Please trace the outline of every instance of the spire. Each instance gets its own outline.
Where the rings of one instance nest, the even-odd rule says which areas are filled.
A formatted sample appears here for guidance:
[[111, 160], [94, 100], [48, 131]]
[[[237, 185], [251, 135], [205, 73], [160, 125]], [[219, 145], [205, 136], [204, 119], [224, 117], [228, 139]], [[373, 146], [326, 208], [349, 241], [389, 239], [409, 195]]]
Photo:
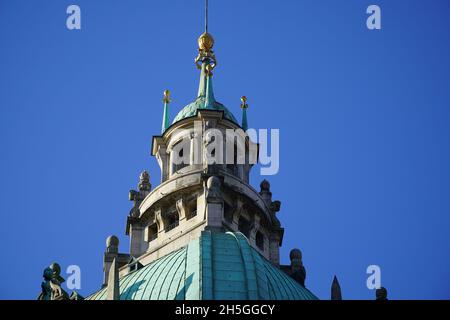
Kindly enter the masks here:
[[207, 34], [208, 30], [208, 0], [205, 0], [205, 31]]
[[170, 98], [170, 92], [169, 90], [165, 90], [164, 93], [163, 101], [164, 105], [163, 117], [161, 133], [163, 134], [170, 124], [169, 121], [169, 117], [168, 106], [171, 101]]
[[342, 300], [342, 297], [340, 285], [338, 280], [336, 276], [334, 276], [334, 277], [331, 288], [331, 300]]
[[173, 123], [175, 123], [185, 118], [195, 116], [198, 110], [205, 109], [223, 111], [225, 118], [237, 124], [239, 123], [231, 112], [223, 105], [216, 100], [214, 95], [212, 79], [213, 71], [217, 64], [217, 61], [213, 49], [214, 43], [214, 39], [209, 32], [208, 25], [208, 0], [205, 3], [205, 20], [204, 31], [198, 39], [198, 53], [194, 61], [195, 65], [200, 71], [200, 78], [197, 97], [194, 101], [184, 107], [174, 118]]
[[243, 129], [245, 132], [248, 128], [247, 113], [248, 103], [247, 105], [247, 100], [246, 96], [242, 96], [241, 99], [242, 118], [242, 120], [241, 126]]
[[212, 74], [207, 74], [206, 77], [206, 86], [205, 99], [205, 103], [204, 107], [205, 109], [209, 109], [213, 108], [215, 101], [216, 103], [213, 91], [212, 80]]
[[204, 108], [211, 108], [216, 101], [214, 96], [212, 82], [212, 71], [215, 67], [217, 63], [214, 53], [212, 49], [214, 45], [214, 40], [211, 34], [208, 33], [208, 0], [205, 0], [205, 31], [200, 36], [198, 40], [198, 54], [195, 59], [195, 63], [198, 69], [201, 69], [200, 80], [199, 84], [198, 97], [204, 97], [205, 101]]

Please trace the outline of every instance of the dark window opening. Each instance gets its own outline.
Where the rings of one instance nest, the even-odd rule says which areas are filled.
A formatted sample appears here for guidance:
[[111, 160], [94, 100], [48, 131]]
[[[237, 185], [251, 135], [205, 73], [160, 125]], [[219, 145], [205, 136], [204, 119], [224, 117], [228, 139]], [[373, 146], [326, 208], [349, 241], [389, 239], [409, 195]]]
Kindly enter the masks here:
[[188, 220], [196, 216], [197, 214], [197, 204], [195, 200], [193, 203], [188, 206], [188, 209], [186, 219]]
[[165, 232], [167, 232], [175, 228], [179, 225], [179, 217], [177, 212], [173, 212], [169, 214], [168, 213], [165, 219]]
[[158, 237], [158, 230], [156, 222], [148, 227], [148, 242], [150, 242], [154, 240]]
[[264, 251], [264, 237], [263, 233], [262, 233], [259, 231], [257, 231], [256, 236], [256, 246], [262, 251]]
[[233, 161], [233, 163], [229, 164], [226, 165], [228, 172], [230, 172], [232, 174], [237, 176], [238, 174], [238, 148], [236, 143], [234, 146]]
[[134, 259], [135, 260], [131, 261], [128, 267], [129, 268], [129, 272], [137, 271], [138, 270], [142, 268], [143, 266], [140, 262]]
[[238, 227], [239, 231], [243, 233], [248, 239], [250, 235], [250, 221], [248, 220], [242, 216], [239, 219]]
[[229, 222], [230, 224], [233, 220], [233, 210], [231, 206], [229, 206], [225, 201], [224, 206], [224, 217], [225, 221]]

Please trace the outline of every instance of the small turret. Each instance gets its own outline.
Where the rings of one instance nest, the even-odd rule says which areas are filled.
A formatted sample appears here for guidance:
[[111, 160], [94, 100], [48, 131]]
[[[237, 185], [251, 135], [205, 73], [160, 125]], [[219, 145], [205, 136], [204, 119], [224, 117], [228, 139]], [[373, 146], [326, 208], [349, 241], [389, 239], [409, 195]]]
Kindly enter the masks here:
[[[104, 253], [103, 264], [104, 278], [102, 287], [110, 286], [110, 280], [112, 276], [113, 279], [118, 278], [118, 268], [119, 268], [127, 264], [130, 260], [130, 255], [128, 254], [119, 253], [119, 240], [117, 236], [111, 234], [106, 240], [106, 249]], [[110, 273], [111, 273], [111, 270], [116, 271], [117, 268], [117, 272], [111, 276]]]
[[291, 250], [290, 254], [291, 266], [290, 264], [291, 270], [290, 269], [291, 275], [291, 277], [295, 279], [297, 282], [303, 286], [305, 286], [306, 272], [306, 270], [303, 265], [302, 258], [302, 253], [299, 249], [295, 248]]

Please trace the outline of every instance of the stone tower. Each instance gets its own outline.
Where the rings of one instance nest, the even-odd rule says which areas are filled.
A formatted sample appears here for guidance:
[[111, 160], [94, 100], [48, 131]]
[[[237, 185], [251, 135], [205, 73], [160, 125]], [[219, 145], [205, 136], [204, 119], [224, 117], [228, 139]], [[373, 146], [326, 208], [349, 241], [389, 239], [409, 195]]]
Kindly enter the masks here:
[[[163, 99], [163, 116], [161, 134], [152, 138], [151, 153], [157, 160], [161, 173], [160, 184], [152, 189], [149, 172], [144, 171], [140, 174], [137, 189], [129, 191], [129, 199], [133, 204], [126, 220], [126, 233], [130, 240], [129, 253], [119, 253], [119, 238], [113, 235], [107, 238], [103, 261], [104, 280], [101, 289], [85, 298], [91, 300], [196, 300], [200, 299], [271, 300], [316, 300], [316, 296], [306, 288], [306, 269], [303, 263], [303, 253], [298, 249], [290, 250], [290, 265], [280, 265], [279, 249], [282, 243], [284, 231], [277, 216], [281, 206], [280, 201], [273, 201], [269, 182], [264, 179], [256, 191], [249, 182], [250, 171], [258, 159], [258, 145], [251, 138], [247, 114], [248, 105], [246, 96], [241, 97], [242, 118], [240, 124], [229, 110], [215, 98], [213, 87], [213, 74], [217, 61], [213, 51], [214, 39], [208, 31], [206, 22], [205, 32], [198, 39], [198, 52], [195, 63], [200, 72], [199, 88], [196, 99], [181, 109], [171, 123], [169, 118], [170, 92], [165, 89]], [[43, 271], [43, 280], [38, 300], [84, 300], [75, 290], [70, 296], [60, 286], [65, 280], [60, 276], [61, 268], [57, 263], [53, 263]], [[341, 286], [335, 276], [331, 288], [331, 300], [342, 300]], [[377, 300], [387, 300], [387, 290], [382, 287], [376, 290]]]
[[258, 145], [251, 139], [248, 128], [247, 107], [247, 97], [241, 97], [242, 120], [240, 124], [229, 110], [216, 100], [213, 90], [213, 75], [217, 62], [213, 49], [214, 40], [206, 28], [198, 40], [198, 53], [195, 63], [200, 72], [199, 88], [196, 99], [181, 109], [171, 123], [169, 119], [170, 91], [164, 90], [161, 134], [152, 138], [151, 154], [156, 157], [161, 173], [161, 183], [152, 189], [149, 172], [141, 172], [137, 190], [130, 190], [129, 198], [133, 205], [127, 218], [126, 233], [130, 239], [130, 253], [118, 253], [119, 239], [114, 236], [109, 236], [104, 257], [104, 288], [86, 298], [95, 300], [110, 299], [139, 300], [158, 299], [317, 299], [305, 286], [306, 271], [303, 265], [301, 250], [295, 249], [290, 253], [291, 265], [280, 266], [279, 249], [281, 245], [284, 231], [277, 217], [281, 203], [273, 200], [269, 182], [263, 179], [257, 191], [251, 185], [249, 179], [251, 169], [258, 159]]
[[[260, 191], [255, 190], [249, 183], [249, 173], [256, 160], [258, 146], [251, 140], [230, 111], [222, 104], [216, 101], [213, 91], [212, 80], [216, 59], [212, 50], [214, 41], [211, 35], [205, 31], [198, 40], [200, 52], [195, 62], [200, 70], [200, 78], [197, 98], [181, 110], [170, 125], [168, 119], [169, 91], [164, 92], [164, 110], [162, 134], [153, 137], [151, 152], [157, 159], [161, 172], [161, 184], [151, 190], [147, 171], [141, 174], [138, 191], [130, 191], [130, 200], [134, 201], [134, 205], [127, 220], [127, 233], [130, 237], [130, 255], [146, 264], [188, 244], [190, 240], [198, 238], [203, 230], [223, 232], [228, 231], [240, 231], [247, 237], [252, 247], [275, 265], [279, 265], [279, 249], [283, 236], [283, 230], [276, 215], [280, 208], [280, 201], [272, 201], [269, 182], [265, 180], [260, 184]], [[247, 111], [246, 97], [242, 97], [242, 111]], [[223, 140], [221, 144], [215, 143], [219, 138]], [[246, 127], [247, 119], [246, 114], [244, 119]]]

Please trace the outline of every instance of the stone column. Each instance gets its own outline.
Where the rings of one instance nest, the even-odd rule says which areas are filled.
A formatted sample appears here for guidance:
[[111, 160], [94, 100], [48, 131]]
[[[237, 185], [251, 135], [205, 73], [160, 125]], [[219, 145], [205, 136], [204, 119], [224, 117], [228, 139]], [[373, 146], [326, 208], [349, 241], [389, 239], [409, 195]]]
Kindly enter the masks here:
[[164, 232], [166, 225], [165, 227], [164, 222], [162, 216], [162, 212], [161, 208], [159, 208], [155, 210], [155, 219], [157, 223], [158, 229], [158, 233]]
[[176, 207], [179, 217], [179, 218], [180, 224], [182, 220], [185, 220], [186, 216], [186, 203], [183, 198], [181, 198], [176, 201]]
[[244, 204], [242, 200], [238, 198], [236, 202], [236, 205], [235, 209], [233, 213], [232, 225], [234, 230], [237, 231], [238, 231], [239, 224], [239, 220], [243, 206], [243, 204]]
[[220, 188], [221, 187], [221, 183], [220, 179], [216, 176], [212, 176], [208, 178], [205, 191], [206, 195], [206, 229], [213, 230], [223, 230], [222, 222], [224, 211], [224, 203]]
[[269, 251], [270, 261], [276, 265], [279, 265], [279, 253], [280, 237], [278, 233], [272, 233], [269, 237]]
[[144, 245], [145, 239], [144, 240], [145, 231], [145, 227], [139, 224], [131, 224], [130, 233], [130, 254], [135, 257], [138, 257], [145, 253]]
[[169, 176], [169, 162], [170, 162], [168, 158], [167, 147], [164, 145], [159, 145], [158, 148], [156, 155], [156, 158], [160, 167], [161, 171], [161, 182], [163, 182], [167, 180]]

